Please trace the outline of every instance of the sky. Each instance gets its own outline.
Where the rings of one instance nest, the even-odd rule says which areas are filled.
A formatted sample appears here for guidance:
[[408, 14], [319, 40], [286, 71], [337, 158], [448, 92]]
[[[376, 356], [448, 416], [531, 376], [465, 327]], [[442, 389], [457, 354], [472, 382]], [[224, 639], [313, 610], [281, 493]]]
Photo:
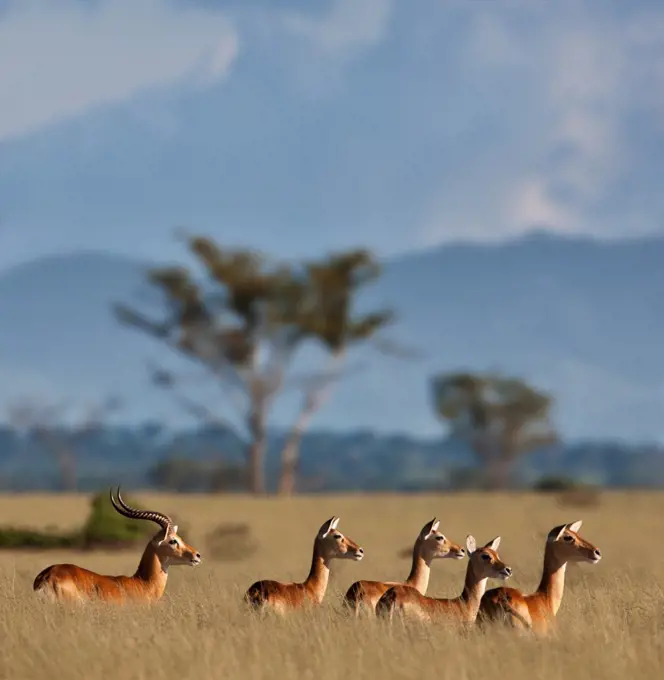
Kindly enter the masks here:
[[513, 237], [535, 228], [618, 239], [664, 231], [664, 196], [659, 181], [664, 168], [664, 3], [657, 0], [281, 0], [0, 0], [0, 270], [46, 254], [96, 248], [150, 258], [176, 258], [182, 246], [175, 237], [177, 228], [210, 235], [226, 245], [255, 247], [280, 257], [306, 257], [362, 244], [384, 257], [460, 239], [486, 241]]

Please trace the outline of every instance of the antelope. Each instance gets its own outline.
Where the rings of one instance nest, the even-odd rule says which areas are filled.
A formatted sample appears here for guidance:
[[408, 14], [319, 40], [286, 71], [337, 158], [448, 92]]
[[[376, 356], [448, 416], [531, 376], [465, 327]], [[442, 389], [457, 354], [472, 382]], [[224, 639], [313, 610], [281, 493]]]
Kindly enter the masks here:
[[503, 563], [497, 552], [501, 540], [500, 536], [495, 538], [484, 546], [477, 549], [475, 537], [468, 535], [466, 541], [466, 548], [469, 558], [463, 591], [460, 596], [450, 599], [443, 599], [424, 596], [412, 586], [402, 585], [393, 586], [384, 593], [376, 605], [376, 615], [392, 619], [396, 610], [402, 615], [426, 621], [437, 620], [447, 620], [460, 623], [475, 623], [481, 599], [486, 589], [488, 578], [498, 578], [504, 580], [511, 576], [513, 570]]
[[548, 534], [545, 546], [542, 578], [536, 592], [526, 595], [515, 588], [500, 587], [487, 591], [481, 600], [478, 623], [485, 624], [491, 621], [503, 621], [512, 625], [521, 630], [531, 630], [534, 634], [542, 636], [547, 634], [552, 628], [563, 597], [566, 567], [568, 562], [586, 562], [597, 565], [601, 558], [600, 550], [580, 536], [578, 532], [582, 524], [582, 519], [575, 522], [554, 527]]
[[364, 557], [364, 550], [337, 530], [339, 518], [335, 516], [326, 521], [320, 528], [314, 541], [312, 563], [309, 573], [305, 581], [300, 583], [284, 583], [273, 580], [257, 581], [249, 587], [244, 596], [244, 601], [256, 610], [264, 611], [269, 610], [282, 614], [309, 604], [318, 605], [322, 603], [328, 584], [331, 559], [351, 559], [358, 562]]
[[346, 592], [343, 602], [358, 615], [363, 605], [374, 614], [376, 605], [382, 595], [391, 587], [397, 585], [405, 585], [414, 587], [420, 594], [424, 595], [429, 584], [431, 562], [435, 559], [444, 558], [459, 560], [465, 556], [465, 550], [460, 546], [452, 542], [438, 531], [439, 522], [435, 517], [423, 527], [414, 544], [410, 574], [404, 582], [394, 581], [373, 581], [363, 580], [353, 583]]
[[154, 511], [143, 511], [129, 507], [122, 498], [118, 486], [116, 502], [111, 489], [109, 494], [111, 502], [116, 511], [125, 517], [152, 521], [160, 526], [160, 530], [146, 546], [136, 572], [133, 576], [110, 576], [97, 573], [72, 564], [58, 564], [50, 566], [38, 574], [33, 583], [33, 590], [55, 601], [84, 601], [94, 599], [120, 603], [128, 600], [150, 602], [158, 600], [164, 594], [169, 566], [185, 564], [196, 567], [202, 560], [197, 550], [183, 541], [177, 534], [178, 528], [167, 515]]

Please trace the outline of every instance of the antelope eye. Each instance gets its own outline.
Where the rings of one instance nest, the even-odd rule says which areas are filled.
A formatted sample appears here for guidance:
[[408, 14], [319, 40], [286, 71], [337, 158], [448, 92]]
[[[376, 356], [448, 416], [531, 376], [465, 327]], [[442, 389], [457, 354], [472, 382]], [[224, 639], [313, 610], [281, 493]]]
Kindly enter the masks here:
[[569, 542], [571, 542], [575, 539], [570, 535], [565, 535], [563, 538], [564, 541]]
[[341, 534], [335, 534], [334, 537], [335, 539], [339, 540], [343, 538]]
[[444, 536], [440, 535], [438, 535], [435, 537], [437, 541], [442, 541], [444, 540]]
[[491, 556], [486, 553], [483, 553], [481, 557], [482, 557], [482, 559], [486, 561], [490, 561], [491, 560]]
[[177, 540], [175, 539], [171, 539], [170, 541], [169, 539], [169, 544], [173, 545], [177, 545]]

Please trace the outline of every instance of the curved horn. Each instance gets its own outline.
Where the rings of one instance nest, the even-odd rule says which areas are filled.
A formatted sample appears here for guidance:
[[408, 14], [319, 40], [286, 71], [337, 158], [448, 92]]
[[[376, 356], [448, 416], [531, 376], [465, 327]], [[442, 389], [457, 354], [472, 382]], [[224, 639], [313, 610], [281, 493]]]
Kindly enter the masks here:
[[171, 518], [164, 514], [154, 511], [146, 511], [138, 510], [127, 505], [122, 498], [120, 492], [120, 486], [117, 487], [117, 503], [114, 497], [112, 487], [109, 492], [111, 502], [116, 511], [123, 516], [133, 519], [141, 519], [153, 521], [163, 528], [166, 533], [170, 531], [173, 525]]

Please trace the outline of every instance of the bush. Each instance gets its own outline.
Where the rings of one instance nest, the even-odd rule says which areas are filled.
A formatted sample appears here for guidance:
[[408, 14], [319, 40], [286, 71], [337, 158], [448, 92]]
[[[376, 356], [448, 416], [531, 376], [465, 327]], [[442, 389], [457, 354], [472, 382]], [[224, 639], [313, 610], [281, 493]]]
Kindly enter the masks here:
[[534, 490], [542, 492], [557, 494], [557, 503], [562, 506], [577, 507], [590, 507], [597, 506], [601, 499], [601, 489], [595, 486], [563, 476], [551, 476], [540, 479], [534, 486]]
[[584, 508], [591, 507], [595, 507], [599, 505], [601, 500], [601, 489], [588, 485], [577, 487], [577, 488], [561, 492], [558, 496], [557, 501], [560, 506], [577, 507]]
[[[10, 527], [0, 528], [0, 549], [65, 549], [70, 548], [90, 550], [94, 549], [131, 547], [146, 543], [156, 532], [156, 527], [150, 522], [126, 518], [115, 511], [106, 492], [96, 494], [92, 499], [90, 513], [82, 528], [71, 533], [60, 534], [54, 531], [40, 531]], [[140, 509], [140, 505], [126, 499], [129, 505]]]
[[541, 492], [559, 492], [573, 490], [580, 488], [582, 485], [572, 478], [564, 476], [557, 476], [544, 476], [533, 485], [533, 490]]
[[251, 534], [249, 525], [241, 523], [224, 523], [219, 525], [206, 536], [206, 550], [213, 559], [223, 561], [240, 561], [250, 557], [257, 551], [257, 545]]
[[[91, 511], [80, 533], [81, 546], [87, 549], [110, 547], [130, 547], [138, 543], [145, 543], [156, 531], [156, 527], [150, 522], [129, 519], [121, 515], [113, 508], [107, 493], [99, 493], [94, 496], [91, 502]], [[126, 503], [140, 510], [140, 506], [125, 498]]]

